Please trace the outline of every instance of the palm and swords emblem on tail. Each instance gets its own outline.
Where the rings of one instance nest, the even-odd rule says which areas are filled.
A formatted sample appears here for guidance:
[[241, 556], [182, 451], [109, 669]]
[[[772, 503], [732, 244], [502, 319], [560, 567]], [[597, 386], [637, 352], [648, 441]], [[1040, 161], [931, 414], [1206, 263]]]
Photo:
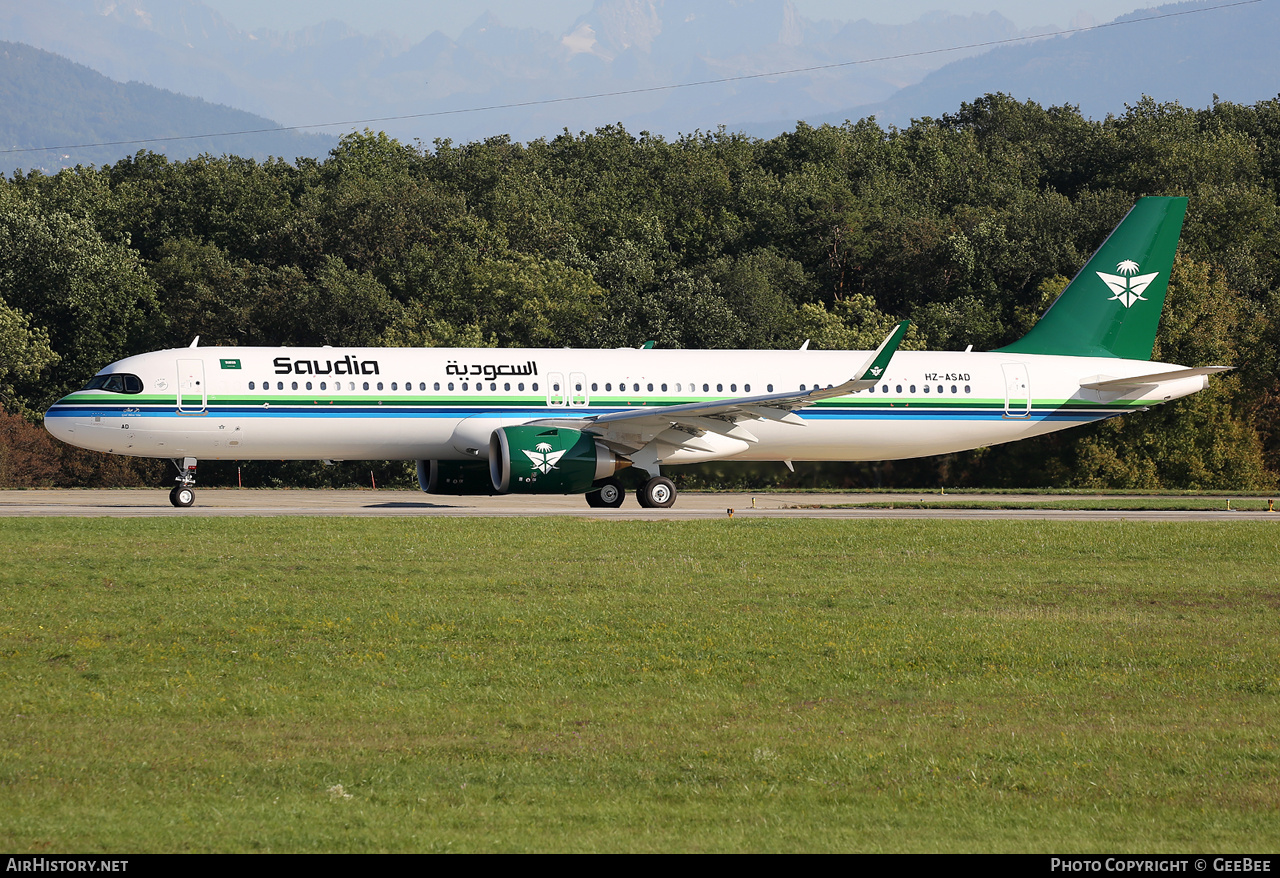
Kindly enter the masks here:
[[1110, 288], [1113, 294], [1109, 301], [1120, 301], [1127, 309], [1137, 301], [1148, 301], [1142, 294], [1151, 283], [1159, 276], [1159, 272], [1142, 275], [1137, 275], [1139, 267], [1136, 262], [1126, 259], [1118, 264], [1116, 270], [1121, 274], [1110, 274], [1096, 271], [1097, 276]]

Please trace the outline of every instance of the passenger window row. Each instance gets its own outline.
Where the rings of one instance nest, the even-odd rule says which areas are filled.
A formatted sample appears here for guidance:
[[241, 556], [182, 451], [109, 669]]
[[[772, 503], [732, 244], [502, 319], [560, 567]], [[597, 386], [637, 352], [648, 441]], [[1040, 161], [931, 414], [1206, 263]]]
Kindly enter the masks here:
[[[924, 394], [931, 394], [934, 390], [934, 386], [926, 384], [921, 387]], [[904, 393], [904, 384], [894, 384], [894, 392], [899, 395]], [[911, 384], [906, 386], [906, 391], [910, 394], [917, 394], [917, 385]], [[890, 384], [882, 384], [878, 390], [881, 393], [890, 393]], [[936, 394], [942, 394], [946, 393], [946, 387], [939, 383], [936, 387]], [[960, 394], [959, 386], [952, 384], [950, 388], [950, 394]], [[966, 384], [963, 388], [963, 394], [972, 394], [971, 385]], [[877, 387], [868, 388], [870, 393], [877, 393]]]
[[[344, 392], [343, 382], [337, 381], [332, 382], [320, 381], [317, 389], [310, 380], [306, 382], [289, 381], [287, 390], [314, 390], [337, 392]], [[385, 382], [365, 382], [360, 382], [360, 389], [366, 391], [372, 390], [383, 391], [387, 389]], [[402, 389], [399, 382], [391, 382], [389, 386], [390, 391], [414, 392], [414, 382], [405, 382]], [[260, 387], [261, 391], [271, 391], [272, 381], [262, 381]], [[286, 390], [286, 381], [275, 381], [275, 390]], [[357, 391], [357, 382], [348, 382], [345, 391]], [[425, 382], [419, 382], [416, 389], [421, 392], [426, 392], [427, 386]], [[248, 390], [259, 390], [257, 382], [248, 381]], [[478, 391], [484, 390], [484, 382], [474, 382], [474, 389]], [[461, 382], [461, 390], [468, 390], [472, 388], [471, 382]], [[512, 391], [512, 385], [507, 381], [503, 386], [503, 391]], [[516, 391], [524, 391], [526, 386], [524, 382], [519, 382]], [[433, 390], [441, 391], [441, 383], [434, 381]], [[447, 382], [447, 390], [455, 390], [455, 382]], [[497, 391], [497, 383], [489, 383], [490, 391]], [[533, 391], [539, 391], [539, 384], [535, 382], [530, 386]]]
[[[136, 376], [116, 374], [94, 377], [85, 390], [100, 389], [129, 393], [141, 393], [143, 383]], [[335, 382], [320, 381], [319, 391], [344, 392], [343, 382]], [[628, 382], [619, 382], [617, 392], [641, 392], [641, 384], [632, 382], [628, 391]], [[384, 382], [366, 382], [360, 382], [362, 390], [384, 391]], [[313, 382], [307, 380], [301, 388], [298, 381], [290, 381], [288, 389], [296, 391], [301, 389], [314, 390]], [[890, 393], [890, 384], [884, 384], [878, 387], [867, 388], [869, 393]], [[272, 381], [262, 381], [261, 390], [269, 392], [272, 388]], [[485, 382], [474, 382], [474, 391], [481, 392], [485, 390]], [[460, 382], [460, 390], [467, 391], [472, 389], [472, 382]], [[917, 385], [909, 384], [905, 389], [908, 394], [917, 394]], [[922, 385], [923, 394], [934, 393], [934, 385]], [[403, 392], [413, 392], [413, 382], [404, 382]], [[904, 385], [894, 384], [894, 392], [899, 395], [904, 394]], [[285, 381], [275, 381], [275, 390], [286, 390]], [[346, 391], [357, 391], [357, 382], [347, 382]], [[716, 383], [715, 393], [726, 392], [724, 383]], [[729, 383], [728, 393], [738, 393], [738, 384]], [[946, 385], [937, 384], [936, 394], [946, 394]], [[613, 392], [613, 382], [605, 382], [604, 392]], [[425, 393], [427, 387], [426, 382], [419, 382], [416, 389]], [[949, 392], [954, 395], [960, 393], [959, 386], [952, 384]], [[676, 383], [673, 388], [676, 393], [684, 392], [682, 383]], [[398, 382], [390, 382], [390, 391], [401, 390]], [[702, 383], [701, 390], [705, 393], [711, 392], [709, 383]], [[697, 384], [690, 382], [687, 392], [697, 392]], [[512, 391], [512, 383], [504, 382], [502, 391]], [[655, 384], [646, 383], [645, 392], [654, 392]], [[455, 382], [447, 382], [447, 391], [456, 391]], [[743, 384], [742, 393], [751, 393], [751, 384]], [[489, 391], [497, 391], [498, 384], [491, 381], [488, 386]], [[518, 382], [515, 389], [519, 392], [525, 390], [525, 383]], [[964, 385], [963, 394], [972, 394], [971, 385]], [[669, 392], [667, 382], [659, 385], [661, 392]], [[533, 382], [530, 388], [533, 392], [539, 391], [539, 383]], [[249, 381], [248, 390], [257, 390], [255, 381]], [[592, 392], [599, 392], [599, 383], [591, 383]], [[434, 382], [432, 390], [442, 390], [440, 382]], [[805, 393], [811, 385], [801, 384], [799, 390]], [[774, 384], [767, 384], [767, 392], [774, 393]], [[812, 390], [819, 390], [823, 385], [813, 383]], [[553, 389], [559, 392], [558, 383]], [[575, 390], [581, 391], [581, 384]]]

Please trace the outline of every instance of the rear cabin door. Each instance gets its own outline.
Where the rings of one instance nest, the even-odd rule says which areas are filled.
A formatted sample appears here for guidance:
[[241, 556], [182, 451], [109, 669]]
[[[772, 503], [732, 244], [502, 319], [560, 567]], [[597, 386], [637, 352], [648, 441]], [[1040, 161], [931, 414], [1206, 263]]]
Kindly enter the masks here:
[[1031, 409], [1031, 398], [1029, 390], [1029, 377], [1027, 368], [1025, 364], [1002, 364], [1006, 384], [1005, 417], [1012, 418], [1029, 418]]

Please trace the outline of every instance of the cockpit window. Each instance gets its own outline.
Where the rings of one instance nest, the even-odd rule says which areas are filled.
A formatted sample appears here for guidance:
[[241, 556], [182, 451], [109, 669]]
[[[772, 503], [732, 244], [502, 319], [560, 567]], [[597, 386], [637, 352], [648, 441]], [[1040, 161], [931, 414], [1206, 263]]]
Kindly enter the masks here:
[[84, 389], [89, 390], [99, 389], [118, 393], [137, 394], [143, 392], [143, 384], [141, 379], [135, 375], [124, 373], [98, 375], [92, 378]]

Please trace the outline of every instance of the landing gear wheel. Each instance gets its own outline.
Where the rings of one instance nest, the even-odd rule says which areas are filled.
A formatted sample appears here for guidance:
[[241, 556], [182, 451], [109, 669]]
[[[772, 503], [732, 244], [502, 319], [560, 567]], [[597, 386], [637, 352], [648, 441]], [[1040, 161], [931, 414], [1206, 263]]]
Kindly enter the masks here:
[[586, 498], [588, 505], [593, 508], [617, 508], [621, 506], [625, 498], [625, 490], [616, 479], [610, 478], [601, 483], [597, 489], [587, 493]]
[[179, 474], [176, 480], [178, 484], [170, 491], [169, 500], [173, 506], [183, 508], [193, 506], [195, 496], [193, 487], [196, 481], [197, 459], [192, 457], [186, 457], [181, 459], [173, 459], [173, 463]]
[[641, 506], [647, 508], [668, 508], [672, 506], [676, 498], [677, 493], [674, 484], [671, 480], [661, 476], [656, 476], [645, 483], [637, 493], [637, 499]]
[[624, 503], [626, 493], [620, 482], [612, 478], [604, 481], [597, 492], [593, 492], [599, 497], [601, 507], [618, 508]]

